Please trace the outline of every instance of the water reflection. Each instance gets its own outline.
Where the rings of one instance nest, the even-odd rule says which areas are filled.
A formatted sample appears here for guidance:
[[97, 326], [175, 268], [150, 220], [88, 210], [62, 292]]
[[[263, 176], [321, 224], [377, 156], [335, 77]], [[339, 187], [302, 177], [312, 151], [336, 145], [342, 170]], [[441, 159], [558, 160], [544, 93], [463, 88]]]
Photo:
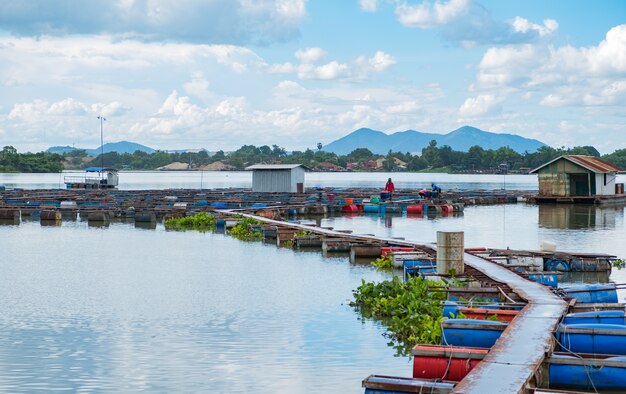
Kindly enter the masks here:
[[609, 282], [609, 272], [564, 272], [558, 276], [559, 283], [604, 283]]
[[567, 204], [557, 204], [555, 205], [538, 205], [538, 211], [539, 225], [542, 227], [560, 229], [581, 229], [604, 228], [615, 228], [616, 224], [616, 217], [623, 217], [624, 207], [604, 207], [593, 205]]
[[134, 224], [135, 228], [145, 229], [149, 230], [153, 230], [156, 229], [157, 225], [157, 222], [155, 221], [151, 221], [149, 222], [135, 222]]

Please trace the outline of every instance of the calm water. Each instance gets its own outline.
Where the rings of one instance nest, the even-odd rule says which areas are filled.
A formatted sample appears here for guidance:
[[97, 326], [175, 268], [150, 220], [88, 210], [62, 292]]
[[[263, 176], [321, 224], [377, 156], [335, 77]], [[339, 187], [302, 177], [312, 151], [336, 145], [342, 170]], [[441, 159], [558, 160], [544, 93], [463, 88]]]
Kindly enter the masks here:
[[[409, 173], [324, 173], [312, 172], [306, 174], [305, 183], [306, 187], [356, 187], [383, 188], [387, 178], [392, 177], [397, 188], [416, 188], [429, 187], [433, 181], [444, 189], [498, 189], [505, 188], [523, 190], [537, 190], [537, 177], [533, 175], [472, 175]], [[163, 172], [154, 171], [150, 172], [120, 172], [120, 189], [127, 190], [159, 189], [172, 188], [204, 188], [251, 187], [252, 181], [251, 172], [201, 172], [195, 171]], [[60, 174], [0, 174], [0, 184], [7, 187], [31, 189], [42, 188], [64, 188], [63, 177], [68, 176], [80, 176], [84, 172], [65, 172]]]
[[[47, 227], [35, 222], [0, 226], [0, 298], [0, 392], [28, 392], [50, 390], [83, 391], [233, 392], [292, 393], [340, 392], [360, 393], [360, 380], [371, 373], [411, 376], [411, 366], [406, 358], [395, 358], [393, 349], [387, 347], [382, 328], [370, 321], [362, 322], [346, 302], [362, 278], [379, 281], [388, 277], [364, 265], [351, 265], [346, 258], [322, 258], [320, 253], [299, 253], [258, 243], [246, 243], [218, 234], [167, 232], [160, 225], [154, 230], [136, 229], [133, 224], [112, 223], [108, 228], [89, 227], [86, 222], [65, 222], [59, 227]], [[365, 215], [322, 219], [332, 227], [426, 242], [434, 242], [436, 230], [465, 230], [466, 245], [536, 249], [542, 239], [553, 241], [563, 250], [613, 253], [623, 258], [626, 254], [624, 208], [517, 205], [468, 207], [462, 216], [430, 218]], [[418, 187], [433, 180], [452, 189], [501, 188], [503, 176], [458, 176], [434, 174], [392, 174], [400, 187]], [[199, 173], [141, 173], [123, 174], [127, 188], [193, 187]], [[318, 182], [321, 186], [375, 187], [387, 174], [313, 174], [307, 174], [307, 184]], [[204, 173], [204, 187], [244, 187], [250, 184], [250, 173]], [[55, 187], [51, 175], [2, 174], [0, 184], [18, 187]], [[536, 177], [506, 176], [507, 189], [536, 189]], [[626, 272], [614, 270], [611, 280], [626, 283]], [[598, 276], [587, 280], [607, 280]]]
[[350, 265], [346, 259], [322, 259], [319, 253], [297, 253], [258, 243], [246, 243], [217, 234], [167, 232], [159, 226], [156, 230], [137, 229], [131, 224], [113, 224], [107, 228], [94, 228], [79, 222], [66, 222], [60, 227], [43, 227], [39, 223], [25, 222], [18, 226], [0, 226], [0, 243], [3, 256], [0, 263], [0, 392], [29, 392], [43, 390], [89, 391], [234, 392], [288, 393], [301, 392], [361, 392], [360, 380], [372, 372], [411, 375], [408, 359], [396, 358], [377, 325], [371, 322], [361, 322], [346, 302], [361, 279], [381, 280], [387, 277], [367, 267]]

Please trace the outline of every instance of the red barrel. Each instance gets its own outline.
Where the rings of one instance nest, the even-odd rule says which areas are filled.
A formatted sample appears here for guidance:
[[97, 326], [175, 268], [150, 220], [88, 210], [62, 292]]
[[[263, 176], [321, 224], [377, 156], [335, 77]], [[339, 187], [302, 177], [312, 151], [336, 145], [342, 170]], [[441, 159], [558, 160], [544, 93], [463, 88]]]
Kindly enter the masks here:
[[347, 205], [342, 208], [344, 212], [356, 212], [358, 211], [358, 207], [355, 205]]
[[416, 250], [414, 248], [406, 247], [382, 247], [381, 249], [381, 253], [382, 257], [385, 257], [388, 253], [397, 252], [411, 252]]
[[411, 205], [407, 206], [407, 213], [414, 214], [419, 214], [423, 213], [423, 206], [421, 205]]
[[468, 319], [475, 319], [480, 320], [495, 319], [499, 321], [507, 322], [511, 322], [515, 318], [518, 313], [518, 310], [490, 310], [478, 308], [460, 308], [457, 313], [461, 313]]
[[482, 360], [489, 350], [478, 348], [434, 345], [416, 345], [412, 351], [414, 357], [413, 364], [413, 378], [430, 379], [438, 379], [456, 381], [460, 381]]

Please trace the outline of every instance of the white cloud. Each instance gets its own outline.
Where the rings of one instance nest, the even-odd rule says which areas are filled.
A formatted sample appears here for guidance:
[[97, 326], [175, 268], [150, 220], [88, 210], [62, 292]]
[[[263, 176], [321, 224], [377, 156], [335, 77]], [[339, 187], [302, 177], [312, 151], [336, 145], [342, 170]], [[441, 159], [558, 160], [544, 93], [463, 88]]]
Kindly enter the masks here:
[[320, 48], [308, 48], [296, 51], [295, 56], [301, 64], [284, 63], [280, 64], [272, 64], [267, 67], [268, 72], [272, 74], [281, 74], [296, 73], [299, 79], [307, 80], [308, 79], [328, 80], [343, 79], [367, 79], [371, 73], [383, 72], [391, 66], [397, 63], [393, 56], [382, 51], [377, 51], [373, 57], [368, 58], [364, 56], [359, 56], [350, 63], [341, 63], [335, 60], [318, 66], [317, 62], [326, 56], [326, 52]]
[[325, 57], [327, 53], [321, 48], [307, 48], [305, 49], [301, 49], [295, 52], [295, 56], [299, 61], [300, 63], [307, 64], [311, 64], [316, 63], [320, 60]]
[[544, 36], [554, 33], [558, 28], [558, 22], [552, 19], [548, 19], [544, 20], [544, 26], [533, 23], [526, 19], [518, 16], [511, 22], [511, 24], [516, 32], [525, 33], [535, 30], [540, 36]]
[[395, 10], [396, 16], [401, 24], [408, 27], [426, 29], [438, 29], [445, 40], [467, 48], [488, 44], [495, 45], [502, 45], [537, 41], [541, 37], [548, 36], [558, 29], [558, 23], [552, 19], [545, 19], [543, 25], [536, 24], [518, 16], [512, 21], [500, 21], [494, 20], [490, 12], [475, 0], [457, 0], [441, 1], [437, 0], [433, 3], [426, 1], [416, 4], [410, 4], [405, 1], [398, 1]]
[[404, 25], [410, 27], [429, 28], [447, 24], [461, 17], [468, 12], [470, 5], [470, 0], [450, 0], [446, 2], [437, 1], [433, 4], [426, 2], [409, 6], [405, 1], [396, 7], [396, 14], [400, 22]]
[[415, 101], [409, 101], [405, 102], [390, 106], [386, 108], [386, 112], [390, 114], [408, 114], [415, 113], [419, 108], [419, 104]]
[[501, 107], [500, 104], [501, 100], [494, 96], [489, 94], [478, 95], [478, 96], [474, 98], [470, 98], [466, 99], [459, 109], [459, 114], [463, 117], [469, 117], [480, 116], [500, 111]]
[[79, 2], [68, 0], [48, 1], [22, 0], [18, 2], [0, 2], [0, 29], [22, 36], [85, 34], [109, 34], [136, 38], [147, 41], [170, 40], [189, 42], [227, 44], [266, 43], [289, 40], [298, 36], [300, 23], [306, 15], [306, 0], [184, 0], [174, 3], [168, 0], [145, 0], [123, 1], [96, 0]]
[[587, 105], [597, 105], [626, 104], [625, 98], [623, 93], [626, 85], [626, 25], [621, 25], [608, 30], [605, 39], [596, 46], [584, 47], [574, 47], [569, 45], [561, 47], [527, 44], [488, 49], [479, 64], [477, 78], [478, 86], [483, 89], [498, 88], [509, 88], [527, 90], [546, 91], [539, 104], [546, 106]]
[[397, 63], [394, 57], [381, 51], [377, 51], [372, 58], [366, 59], [372, 71], [380, 72], [385, 70], [389, 67]]
[[100, 115], [105, 116], [121, 116], [130, 111], [132, 109], [118, 102], [85, 104], [72, 98], [67, 98], [60, 101], [51, 103], [43, 100], [35, 100], [31, 102], [15, 104], [8, 115], [8, 119], [25, 121], [26, 122], [43, 120], [47, 117], [77, 117], [90, 116], [92, 117]]
[[213, 97], [213, 93], [209, 89], [210, 83], [201, 72], [195, 72], [192, 76], [192, 80], [184, 84], [183, 87], [186, 93], [191, 95], [205, 100]]
[[359, 0], [359, 5], [361, 10], [367, 12], [376, 12], [377, 10], [378, 4], [378, 0]]

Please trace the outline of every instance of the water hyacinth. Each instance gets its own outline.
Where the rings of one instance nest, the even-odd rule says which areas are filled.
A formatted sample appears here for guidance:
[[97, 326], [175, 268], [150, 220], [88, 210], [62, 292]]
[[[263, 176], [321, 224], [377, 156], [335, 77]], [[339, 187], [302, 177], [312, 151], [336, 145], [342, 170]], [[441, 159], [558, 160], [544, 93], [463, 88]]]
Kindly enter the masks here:
[[441, 321], [443, 317], [443, 310], [442, 303], [446, 297], [446, 292], [432, 291], [431, 287], [440, 287], [441, 283], [430, 280], [417, 276], [409, 278], [404, 284], [399, 277], [394, 276], [392, 280], [385, 281], [378, 283], [362, 281], [361, 285], [353, 291], [354, 301], [349, 304], [359, 311], [364, 318], [371, 318], [381, 321], [388, 331], [384, 335], [391, 339], [389, 345], [395, 348], [398, 356], [405, 356], [410, 354], [410, 348], [416, 344], [438, 344], [441, 340]]
[[263, 233], [252, 227], [261, 225], [261, 222], [255, 219], [243, 217], [239, 223], [230, 230], [230, 235], [238, 239], [246, 241], [250, 241], [261, 240], [263, 237]]
[[208, 231], [214, 229], [217, 221], [215, 217], [210, 214], [205, 212], [201, 212], [194, 215], [178, 218], [172, 218], [165, 220], [164, 224], [166, 229], [179, 230], [189, 230]]

